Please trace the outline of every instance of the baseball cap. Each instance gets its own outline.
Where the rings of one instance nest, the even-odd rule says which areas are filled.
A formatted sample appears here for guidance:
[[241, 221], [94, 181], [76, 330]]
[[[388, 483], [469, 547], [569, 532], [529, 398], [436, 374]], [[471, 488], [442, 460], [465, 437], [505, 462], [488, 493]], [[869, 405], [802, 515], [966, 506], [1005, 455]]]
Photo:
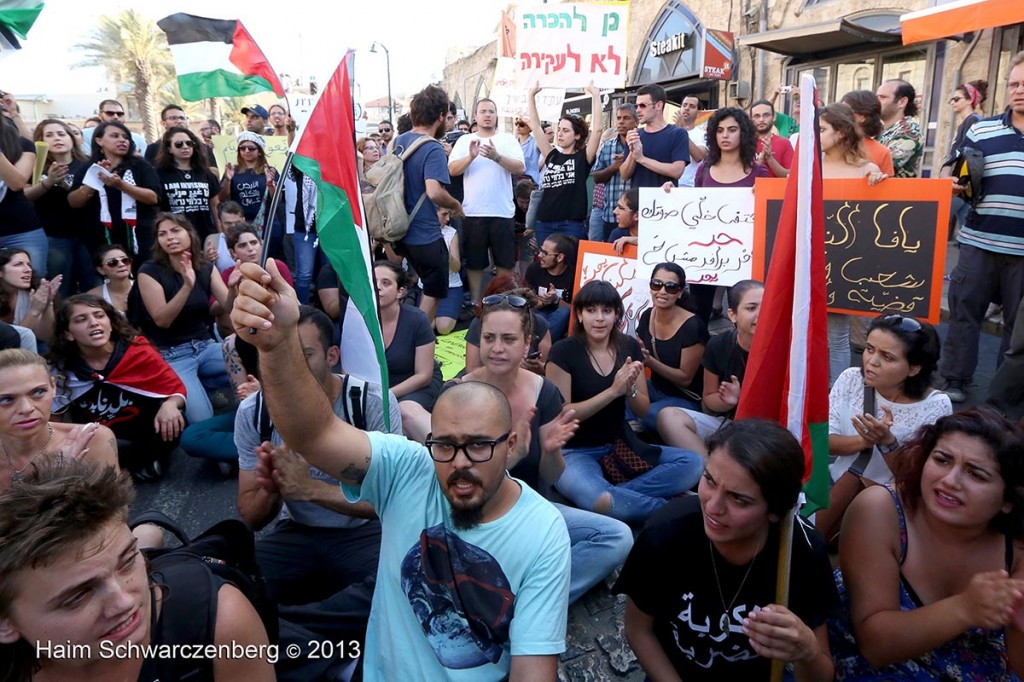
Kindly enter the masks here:
[[241, 114], [247, 114], [251, 113], [261, 118], [265, 119], [269, 119], [269, 114], [267, 110], [259, 104], [241, 108]]

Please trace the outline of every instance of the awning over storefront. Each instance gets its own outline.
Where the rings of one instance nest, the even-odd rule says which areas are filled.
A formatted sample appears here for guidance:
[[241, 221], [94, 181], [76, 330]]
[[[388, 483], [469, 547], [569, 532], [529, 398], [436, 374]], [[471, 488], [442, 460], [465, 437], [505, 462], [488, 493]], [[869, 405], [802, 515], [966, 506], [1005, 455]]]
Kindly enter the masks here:
[[940, 39], [980, 30], [1024, 22], [1024, 0], [959, 0], [955, 2], [948, 3], [902, 15], [900, 19], [902, 30], [903, 44], [907, 45], [919, 42]]
[[883, 31], [867, 27], [845, 18], [791, 28], [786, 28], [738, 37], [738, 42], [740, 46], [755, 47], [784, 55], [805, 57], [831, 53], [867, 44], [895, 44], [901, 40], [897, 32]]

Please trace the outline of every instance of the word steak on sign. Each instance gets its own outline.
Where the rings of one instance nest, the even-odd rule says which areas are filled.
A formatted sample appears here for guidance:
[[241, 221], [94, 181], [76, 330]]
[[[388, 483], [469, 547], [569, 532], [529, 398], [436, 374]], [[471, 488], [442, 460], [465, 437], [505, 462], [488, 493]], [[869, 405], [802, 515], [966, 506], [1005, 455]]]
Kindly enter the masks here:
[[650, 277], [655, 265], [662, 262], [674, 262], [683, 268], [688, 282], [730, 286], [742, 280], [751, 278], [755, 253], [764, 241], [755, 234], [755, 195], [751, 188], [675, 188], [667, 193], [660, 188], [641, 188], [640, 195], [637, 272], [639, 277]]
[[628, 4], [594, 4], [575, 3], [571, 4], [525, 6], [519, 8], [520, 14], [517, 37], [517, 49], [519, 60], [518, 83], [521, 88], [528, 88], [538, 83], [546, 87], [581, 88], [592, 82], [598, 89], [611, 89], [624, 87], [626, 79]]

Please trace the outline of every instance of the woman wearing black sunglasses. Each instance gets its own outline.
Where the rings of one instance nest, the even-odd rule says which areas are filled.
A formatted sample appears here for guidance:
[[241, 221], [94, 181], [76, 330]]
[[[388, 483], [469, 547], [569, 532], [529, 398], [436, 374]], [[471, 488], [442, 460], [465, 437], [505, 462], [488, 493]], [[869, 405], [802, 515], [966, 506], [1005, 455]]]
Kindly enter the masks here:
[[101, 246], [95, 250], [93, 256], [96, 270], [103, 279], [102, 284], [86, 292], [91, 295], [100, 297], [122, 314], [127, 314], [129, 296], [135, 284], [131, 271], [132, 259], [121, 244], [110, 244]]
[[210, 163], [206, 156], [205, 147], [194, 133], [183, 127], [172, 127], [166, 131], [161, 139], [155, 161], [162, 189], [161, 209], [166, 211], [184, 215], [189, 221], [203, 240], [209, 235], [217, 232], [215, 218], [219, 197], [220, 185], [217, 179], [209, 170]]

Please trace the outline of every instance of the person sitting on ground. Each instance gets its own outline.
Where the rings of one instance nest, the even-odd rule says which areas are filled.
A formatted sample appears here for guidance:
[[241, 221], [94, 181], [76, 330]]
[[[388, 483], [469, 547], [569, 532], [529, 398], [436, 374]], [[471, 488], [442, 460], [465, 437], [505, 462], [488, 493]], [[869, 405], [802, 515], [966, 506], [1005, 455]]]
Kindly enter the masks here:
[[164, 134], [159, 143], [155, 164], [162, 188], [161, 199], [162, 210], [185, 215], [202, 239], [217, 232], [215, 216], [220, 199], [218, 195], [220, 187], [218, 179], [209, 171], [209, 164], [204, 146], [196, 135], [185, 127], [171, 127]]
[[207, 262], [212, 263], [222, 272], [235, 264], [226, 242], [226, 234], [233, 228], [246, 222], [244, 212], [240, 204], [234, 201], [227, 200], [219, 203], [217, 208], [218, 222], [218, 235], [210, 235], [204, 240], [203, 251]]
[[896, 452], [893, 467], [895, 488], [874, 486], [863, 491], [852, 501], [843, 523], [836, 580], [847, 611], [829, 622], [829, 633], [839, 679], [874, 680], [1014, 680], [1024, 673], [1024, 495], [1024, 436], [1020, 428], [987, 408], [952, 414], [923, 427]]
[[[791, 586], [789, 606], [777, 603], [777, 572], [782, 520], [795, 511], [804, 472], [804, 454], [799, 442], [779, 424], [763, 420], [741, 420], [727, 425], [709, 439], [707, 464], [696, 495], [671, 501], [650, 519], [640, 534], [613, 590], [626, 596], [625, 635], [649, 679], [698, 681], [709, 680], [769, 680], [772, 659], [792, 664], [792, 678], [799, 682], [831, 682], [834, 674], [825, 620], [838, 601], [826, 549], [819, 534], [798, 516], [794, 523], [789, 582]], [[680, 547], [692, 549], [685, 562], [679, 559]]]
[[117, 467], [118, 459], [116, 440], [111, 430], [96, 423], [84, 424], [63, 423], [51, 420], [52, 403], [55, 395], [55, 384], [46, 361], [35, 353], [17, 348], [0, 351], [0, 473], [0, 492], [21, 483], [34, 467], [49, 459], [70, 459], [81, 458], [109, 466]]
[[406, 292], [407, 274], [397, 265], [389, 261], [377, 261], [374, 266], [377, 288], [379, 310], [391, 391], [398, 397], [403, 424], [422, 423], [422, 412], [430, 413], [443, 383], [440, 368], [434, 359], [436, 339], [426, 315], [416, 307], [401, 302]]
[[102, 284], [84, 293], [99, 297], [111, 305], [124, 316], [128, 309], [128, 300], [135, 284], [131, 271], [132, 259], [121, 244], [106, 244], [99, 247], [94, 251], [93, 256], [96, 270], [103, 279]]
[[153, 346], [136, 332], [111, 304], [95, 296], [80, 293], [63, 301], [56, 312], [55, 339], [50, 355], [58, 377], [56, 404], [67, 406], [67, 416], [74, 422], [95, 422], [111, 428], [117, 440], [117, 450], [121, 467], [130, 471], [136, 480], [151, 480], [161, 477], [185, 427], [184, 410], [186, 402], [185, 385]]
[[[895, 454], [902, 443], [921, 426], [932, 424], [953, 410], [946, 394], [931, 388], [931, 379], [940, 358], [940, 339], [934, 327], [910, 317], [893, 314], [884, 314], [871, 321], [862, 357], [863, 369], [856, 367], [845, 370], [832, 387], [829, 398], [829, 450], [832, 462], [829, 467], [830, 479], [837, 482], [846, 471], [859, 478], [863, 486], [875, 484], [890, 485]], [[848, 501], [835, 498], [830, 508], [816, 512], [816, 525], [830, 542], [838, 533]], [[875, 392], [874, 411], [866, 414], [864, 392], [870, 389]], [[865, 462], [859, 461], [860, 452], [871, 450], [870, 458]]]
[[686, 289], [685, 271], [675, 262], [662, 262], [654, 267], [649, 285], [652, 305], [641, 314], [637, 327], [637, 333], [643, 349], [645, 366], [652, 371], [647, 381], [651, 406], [641, 422], [648, 431], [657, 430], [658, 415], [665, 407], [679, 407], [699, 410], [703, 389], [703, 371], [701, 360], [710, 337], [705, 324], [690, 307], [689, 295]]
[[[114, 469], [84, 462], [66, 461], [61, 465], [42, 466], [0, 497], [0, 611], [0, 660], [8, 680], [182, 679], [167, 677], [164, 666], [174, 665], [167, 659], [143, 658], [141, 648], [128, 648], [128, 644], [154, 647], [215, 645], [222, 648], [268, 646], [268, 637], [260, 617], [245, 595], [232, 585], [219, 580], [199, 587], [180, 578], [187, 573], [169, 570], [149, 576], [146, 561], [126, 521], [135, 494], [129, 476]], [[217, 656], [202, 660], [197, 678], [222, 682], [245, 679], [250, 682], [268, 682], [275, 679], [274, 668], [267, 655], [261, 656]], [[212, 641], [182, 641], [174, 636], [197, 631], [170, 619], [203, 618], [209, 613]]]
[[[220, 305], [215, 298], [210, 298], [211, 314], [217, 317], [217, 323], [223, 337], [231, 335], [231, 329], [229, 317], [231, 306], [236, 295], [238, 283], [242, 275], [237, 269], [238, 264], [245, 262], [260, 263], [263, 243], [257, 230], [247, 223], [240, 223], [226, 232], [226, 242], [235, 264], [219, 273], [227, 288], [228, 294], [224, 307]], [[292, 274], [285, 263], [281, 262], [278, 268], [290, 286], [295, 286]]]
[[26, 328], [32, 332], [41, 344], [49, 343], [52, 339], [54, 305], [63, 277], [59, 275], [51, 281], [40, 279], [35, 272], [28, 252], [20, 248], [0, 248], [0, 321]]
[[536, 309], [539, 300], [533, 290], [527, 287], [521, 278], [513, 273], [499, 275], [493, 278], [486, 289], [481, 303], [478, 307], [477, 314], [471, 322], [466, 334], [466, 345], [465, 366], [467, 373], [481, 367], [480, 345], [481, 323], [484, 301], [488, 300], [495, 301], [494, 296], [502, 294], [513, 294], [529, 301], [532, 319], [530, 344], [526, 356], [520, 363], [523, 368], [543, 375], [552, 341], [546, 320]]
[[730, 287], [728, 294], [728, 316], [735, 326], [733, 330], [717, 334], [706, 343], [702, 363], [704, 370], [702, 404], [703, 410], [668, 407], [659, 412], [656, 429], [667, 445], [705, 453], [704, 443], [710, 435], [719, 429], [724, 421], [733, 417], [738, 403], [748, 357], [757, 323], [764, 290], [763, 283], [752, 280], [744, 280]]
[[557, 233], [544, 240], [541, 244], [538, 260], [529, 266], [524, 277], [528, 284], [537, 294], [541, 304], [535, 310], [546, 318], [553, 342], [563, 339], [567, 333], [575, 284], [576, 259], [578, 248], [577, 240], [569, 236]]
[[[447, 335], [452, 332], [457, 324], [464, 300], [464, 291], [459, 273], [461, 268], [461, 259], [458, 235], [455, 229], [449, 224], [451, 219], [451, 210], [446, 208], [438, 208], [437, 213], [441, 228], [441, 232], [448, 250], [449, 273], [448, 282], [448, 294], [438, 304], [434, 320], [434, 328], [439, 336]], [[422, 292], [423, 280], [418, 280], [417, 285]]]
[[230, 382], [223, 363], [220, 349], [212, 334], [211, 297], [226, 307], [228, 295], [227, 287], [214, 266], [202, 260], [198, 235], [182, 215], [161, 212], [156, 221], [157, 240], [152, 250], [152, 260], [146, 262], [139, 271], [138, 293], [130, 298], [129, 320], [135, 321], [147, 339], [160, 350], [162, 356], [181, 378], [187, 389], [186, 416], [190, 424], [196, 424], [213, 416], [213, 409], [205, 389], [227, 388]]
[[[704, 464], [697, 453], [674, 448], [641, 444], [626, 421], [626, 404], [636, 416], [643, 417], [649, 408], [646, 382], [643, 377], [643, 351], [638, 341], [621, 333], [619, 327], [624, 315], [622, 299], [609, 282], [595, 280], [584, 284], [573, 300], [573, 310], [576, 320], [572, 335], [552, 347], [545, 375], [557, 387], [581, 422], [580, 429], [564, 448], [565, 470], [555, 487], [579, 508], [608, 515], [626, 522], [642, 522], [674, 496], [687, 492], [698, 482]], [[615, 450], [617, 441], [622, 441], [635, 453], [644, 457], [654, 468], [620, 485], [612, 485], [602, 474], [601, 461]]]
[[637, 246], [638, 242], [639, 214], [639, 189], [635, 188], [624, 191], [613, 211], [618, 226], [611, 232], [607, 241], [613, 244], [617, 254], [622, 255], [627, 245]]
[[[336, 477], [309, 465], [300, 454], [288, 449], [267, 414], [261, 393], [248, 396], [240, 405], [234, 421], [234, 439], [239, 465], [237, 505], [241, 518], [257, 530], [276, 520], [271, 530], [257, 541], [256, 554], [274, 601], [285, 604], [304, 604], [320, 601], [376, 573], [380, 542], [380, 524], [370, 504], [347, 502]], [[333, 327], [326, 314], [309, 306], [301, 306], [297, 329], [307, 364], [337, 417], [364, 430], [400, 434], [403, 428], [396, 397], [389, 396], [390, 429], [385, 425], [383, 395], [380, 385], [333, 373], [331, 368], [339, 364], [340, 349], [332, 340]], [[275, 447], [268, 453], [258, 453], [258, 449], [265, 440]], [[348, 394], [352, 388], [357, 389], [358, 398]]]
[[508, 458], [518, 445], [508, 401], [498, 389], [481, 382], [458, 383], [441, 394], [431, 416], [431, 434], [424, 446], [395, 435], [360, 431], [338, 419], [305, 364], [295, 325], [299, 314], [296, 298], [270, 259], [266, 271], [253, 264], [242, 264], [245, 279], [231, 317], [237, 333], [246, 334], [259, 349], [264, 391], [270, 415], [285, 442], [320, 470], [338, 472], [348, 502], [369, 502], [378, 513], [384, 532], [364, 658], [366, 681], [447, 678], [556, 680], [559, 653], [564, 652], [570, 567], [569, 538], [560, 515], [541, 495], [506, 474]]

